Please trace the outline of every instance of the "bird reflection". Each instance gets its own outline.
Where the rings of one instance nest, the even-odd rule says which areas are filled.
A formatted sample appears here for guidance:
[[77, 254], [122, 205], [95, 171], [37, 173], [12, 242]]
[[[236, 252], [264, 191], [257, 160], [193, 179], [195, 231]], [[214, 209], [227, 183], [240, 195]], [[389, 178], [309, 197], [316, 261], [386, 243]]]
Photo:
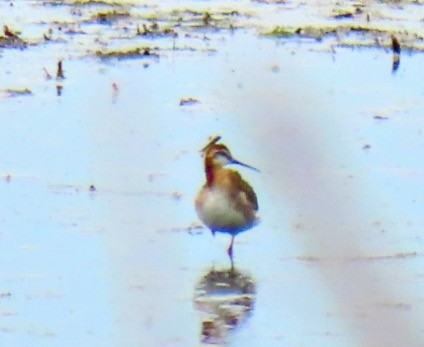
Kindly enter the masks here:
[[222, 270], [210, 269], [201, 279], [196, 287], [195, 292], [194, 301], [196, 308], [202, 313], [201, 326], [201, 342], [206, 345], [212, 344], [217, 345], [225, 344], [232, 332], [246, 321], [253, 312], [256, 295], [256, 287], [253, 278], [246, 273], [239, 270], [232, 266], [230, 269]]

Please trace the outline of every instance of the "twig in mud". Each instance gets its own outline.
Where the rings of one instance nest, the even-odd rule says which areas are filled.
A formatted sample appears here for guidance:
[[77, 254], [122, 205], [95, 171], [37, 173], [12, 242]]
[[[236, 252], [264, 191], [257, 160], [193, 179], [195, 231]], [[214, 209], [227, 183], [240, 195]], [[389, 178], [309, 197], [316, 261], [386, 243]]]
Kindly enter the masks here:
[[49, 72], [48, 72], [46, 68], [43, 68], [43, 69], [45, 73], [45, 78], [48, 80], [50, 80], [52, 77]]
[[205, 12], [202, 18], [202, 21], [204, 26], [208, 26], [211, 25], [212, 17], [210, 13], [209, 12]]
[[119, 85], [115, 82], [113, 82], [112, 85], [113, 94], [112, 97], [112, 103], [115, 103], [117, 101], [119, 94]]
[[9, 26], [4, 25], [3, 29], [4, 35], [10, 39], [19, 39], [18, 35], [10, 30], [8, 27]]
[[400, 63], [400, 55], [401, 51], [400, 44], [397, 38], [393, 35], [391, 35], [392, 46], [393, 54], [392, 71], [393, 73], [396, 72], [399, 67]]
[[59, 79], [63, 79], [65, 78], [64, 73], [63, 67], [62, 64], [62, 60], [59, 60], [57, 66], [57, 71], [56, 78]]
[[394, 35], [391, 36], [392, 44], [393, 53], [396, 54], [400, 55], [401, 50], [399, 41], [398, 40]]

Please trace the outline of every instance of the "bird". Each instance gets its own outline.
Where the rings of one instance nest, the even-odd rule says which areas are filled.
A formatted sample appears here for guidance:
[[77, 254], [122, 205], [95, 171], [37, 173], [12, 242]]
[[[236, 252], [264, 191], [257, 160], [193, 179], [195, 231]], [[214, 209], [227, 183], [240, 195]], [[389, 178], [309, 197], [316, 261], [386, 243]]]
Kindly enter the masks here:
[[249, 165], [243, 163], [233, 158], [227, 146], [219, 142], [222, 136], [215, 136], [202, 150], [204, 161], [204, 169], [206, 178], [206, 182], [201, 188], [195, 200], [195, 205], [197, 214], [200, 219], [211, 231], [214, 236], [216, 232], [227, 233], [231, 235], [231, 241], [227, 251], [232, 262], [233, 260], [233, 251], [234, 239], [237, 234], [253, 227], [259, 222], [259, 218], [257, 214], [259, 208], [256, 194], [252, 187], [247, 183], [237, 171], [227, 168], [227, 165], [234, 164], [245, 167], [258, 172], [259, 170]]

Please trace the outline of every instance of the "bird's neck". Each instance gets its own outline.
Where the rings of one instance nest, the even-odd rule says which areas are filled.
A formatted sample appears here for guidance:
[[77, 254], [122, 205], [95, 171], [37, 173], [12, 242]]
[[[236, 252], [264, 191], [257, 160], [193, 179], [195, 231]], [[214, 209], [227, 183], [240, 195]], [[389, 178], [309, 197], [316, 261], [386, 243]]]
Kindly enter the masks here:
[[217, 166], [212, 163], [208, 161], [205, 161], [205, 172], [208, 186], [212, 186], [215, 182], [216, 176], [216, 172], [218, 168]]

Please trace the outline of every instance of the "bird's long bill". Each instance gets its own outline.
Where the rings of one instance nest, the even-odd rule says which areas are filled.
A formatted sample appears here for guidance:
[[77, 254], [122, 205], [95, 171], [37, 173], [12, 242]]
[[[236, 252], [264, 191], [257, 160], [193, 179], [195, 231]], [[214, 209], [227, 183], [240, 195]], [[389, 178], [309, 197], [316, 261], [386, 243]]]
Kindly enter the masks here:
[[260, 170], [256, 168], [246, 164], [234, 159], [232, 159], [231, 164], [236, 164], [250, 169], [257, 172], [260, 172]]

